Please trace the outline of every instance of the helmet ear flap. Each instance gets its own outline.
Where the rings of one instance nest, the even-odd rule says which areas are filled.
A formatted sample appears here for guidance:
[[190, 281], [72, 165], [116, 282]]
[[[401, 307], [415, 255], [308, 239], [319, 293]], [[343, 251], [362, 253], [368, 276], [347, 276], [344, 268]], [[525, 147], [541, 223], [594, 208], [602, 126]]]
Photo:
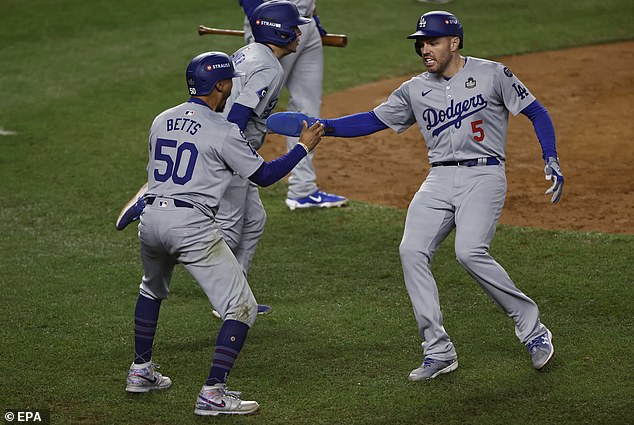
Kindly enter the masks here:
[[419, 39], [416, 39], [414, 44], [414, 48], [418, 56], [422, 57], [422, 43], [420, 43]]

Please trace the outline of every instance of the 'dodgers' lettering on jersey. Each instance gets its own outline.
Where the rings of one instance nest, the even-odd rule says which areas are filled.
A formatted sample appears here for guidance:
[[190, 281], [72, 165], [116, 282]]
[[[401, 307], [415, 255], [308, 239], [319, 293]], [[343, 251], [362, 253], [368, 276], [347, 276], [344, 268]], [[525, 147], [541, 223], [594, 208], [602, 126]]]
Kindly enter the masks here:
[[201, 124], [191, 119], [187, 118], [177, 118], [175, 119], [168, 119], [166, 122], [166, 129], [168, 132], [173, 131], [183, 131], [187, 132], [192, 135], [196, 134], [197, 131], [201, 128]]
[[432, 135], [436, 136], [446, 129], [453, 125], [457, 128], [460, 128], [462, 120], [471, 115], [485, 108], [489, 102], [480, 94], [461, 102], [455, 103], [453, 98], [448, 107], [443, 110], [438, 110], [431, 108], [427, 108], [423, 113], [423, 119], [427, 124], [427, 130], [433, 130]]

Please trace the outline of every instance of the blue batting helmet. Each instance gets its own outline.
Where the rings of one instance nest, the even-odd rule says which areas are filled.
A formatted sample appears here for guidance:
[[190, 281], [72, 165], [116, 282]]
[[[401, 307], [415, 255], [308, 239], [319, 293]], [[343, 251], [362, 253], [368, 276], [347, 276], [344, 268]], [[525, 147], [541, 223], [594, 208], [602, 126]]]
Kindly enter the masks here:
[[244, 75], [243, 73], [235, 71], [234, 65], [228, 55], [222, 52], [207, 52], [194, 57], [189, 64], [186, 71], [186, 80], [190, 95], [201, 96], [209, 94], [218, 82], [222, 80], [231, 79], [236, 76]]
[[296, 39], [294, 27], [308, 23], [312, 20], [300, 16], [296, 4], [283, 0], [266, 1], [254, 9], [249, 19], [253, 35], [256, 42], [263, 43], [269, 43], [280, 46], [285, 46]]
[[[431, 11], [424, 14], [419, 18], [415, 32], [407, 37], [410, 39], [416, 39], [420, 37], [431, 37], [456, 36], [460, 38], [459, 48], [463, 48], [463, 29], [462, 25], [456, 16], [446, 11]], [[415, 48], [418, 54], [421, 55], [420, 46], [417, 41], [415, 44]]]

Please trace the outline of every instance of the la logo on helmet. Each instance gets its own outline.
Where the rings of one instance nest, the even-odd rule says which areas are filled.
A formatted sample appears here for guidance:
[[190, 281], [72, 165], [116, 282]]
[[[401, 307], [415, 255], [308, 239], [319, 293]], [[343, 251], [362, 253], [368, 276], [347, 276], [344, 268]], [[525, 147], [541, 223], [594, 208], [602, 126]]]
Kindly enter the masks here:
[[426, 25], [426, 21], [424, 17], [425, 16], [421, 16], [419, 23], [419, 27], [424, 28]]

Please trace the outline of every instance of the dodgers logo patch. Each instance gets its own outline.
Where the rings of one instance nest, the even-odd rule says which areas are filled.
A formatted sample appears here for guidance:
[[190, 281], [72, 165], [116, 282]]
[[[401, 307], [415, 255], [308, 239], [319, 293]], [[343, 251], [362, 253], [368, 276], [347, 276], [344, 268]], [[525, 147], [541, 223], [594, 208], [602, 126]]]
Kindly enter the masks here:
[[256, 92], [256, 93], [259, 99], [263, 99], [266, 95], [268, 91], [268, 87], [265, 87], [261, 89], [257, 91]]

